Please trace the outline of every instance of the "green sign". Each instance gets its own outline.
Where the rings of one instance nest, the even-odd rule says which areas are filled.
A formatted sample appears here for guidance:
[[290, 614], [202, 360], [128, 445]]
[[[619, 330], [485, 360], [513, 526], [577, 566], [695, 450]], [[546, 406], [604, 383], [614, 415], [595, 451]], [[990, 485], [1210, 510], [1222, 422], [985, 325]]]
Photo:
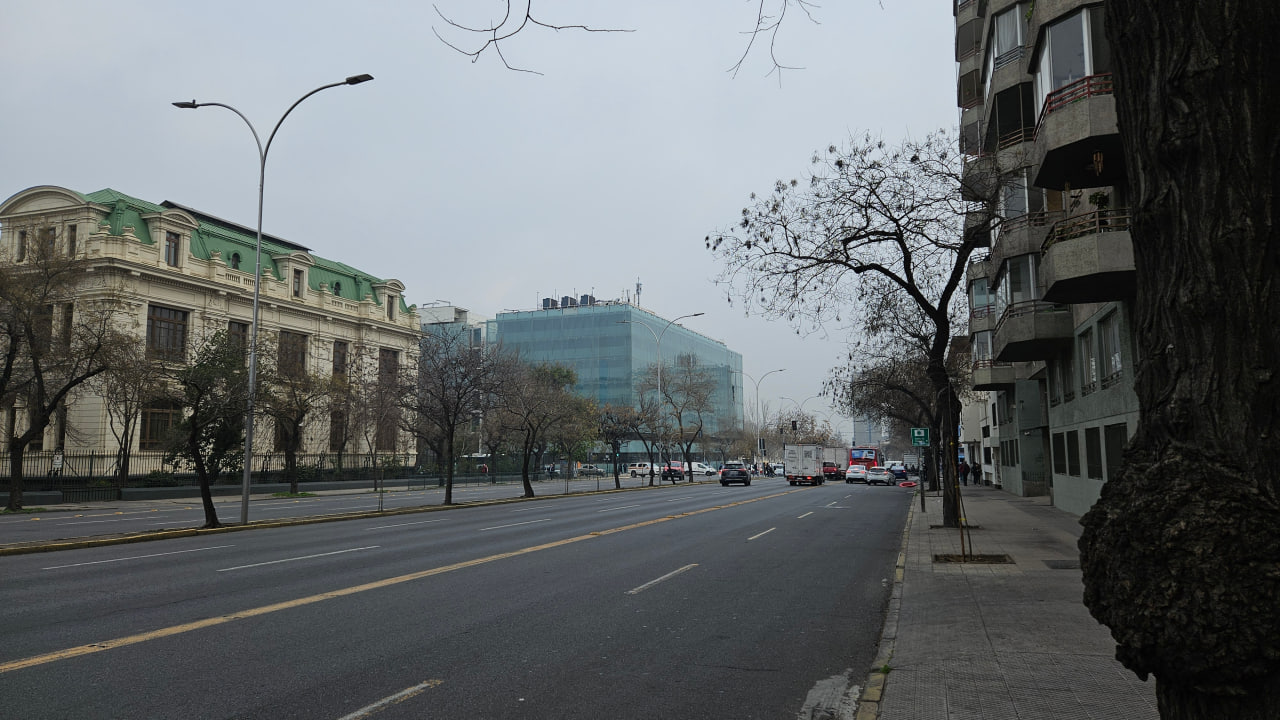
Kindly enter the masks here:
[[930, 442], [929, 438], [930, 434], [929, 428], [911, 428], [910, 431], [911, 442], [912, 446], [921, 446], [925, 447], [929, 446]]

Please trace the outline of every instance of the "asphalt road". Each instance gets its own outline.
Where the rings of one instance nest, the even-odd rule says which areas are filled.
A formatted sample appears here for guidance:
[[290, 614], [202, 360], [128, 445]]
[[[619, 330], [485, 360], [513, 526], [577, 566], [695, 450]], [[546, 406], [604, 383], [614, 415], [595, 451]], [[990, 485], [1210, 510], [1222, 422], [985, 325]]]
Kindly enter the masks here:
[[901, 488], [837, 484], [796, 489], [776, 481], [743, 486], [687, 485], [627, 493], [583, 496], [0, 558], [0, 715], [27, 718], [772, 718], [816, 717], [856, 690], [873, 661], [910, 494]]

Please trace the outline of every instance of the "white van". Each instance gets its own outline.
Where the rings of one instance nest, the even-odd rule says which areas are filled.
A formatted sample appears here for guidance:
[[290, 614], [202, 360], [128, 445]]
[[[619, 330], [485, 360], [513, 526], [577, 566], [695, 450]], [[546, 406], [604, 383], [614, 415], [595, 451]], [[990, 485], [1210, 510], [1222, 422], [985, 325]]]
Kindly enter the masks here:
[[691, 462], [693, 475], [699, 475], [712, 476], [717, 474], [717, 471], [713, 468], [701, 462]]

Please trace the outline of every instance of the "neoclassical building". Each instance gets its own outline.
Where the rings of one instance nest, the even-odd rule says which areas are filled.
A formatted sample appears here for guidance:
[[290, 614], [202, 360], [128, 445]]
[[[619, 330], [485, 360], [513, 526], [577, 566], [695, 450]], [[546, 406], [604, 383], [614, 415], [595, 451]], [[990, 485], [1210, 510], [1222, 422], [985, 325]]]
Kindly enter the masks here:
[[[48, 243], [59, 252], [87, 261], [92, 271], [77, 302], [110, 292], [120, 308], [119, 326], [135, 334], [149, 355], [177, 363], [189, 357], [197, 342], [219, 330], [247, 338], [252, 317], [256, 231], [168, 201], [155, 204], [109, 189], [84, 194], [62, 187], [36, 186], [17, 193], [0, 204], [0, 262], [24, 262], [35, 242]], [[315, 375], [363, 373], [375, 378], [416, 362], [421, 331], [417, 309], [404, 303], [404, 285], [398, 280], [377, 278], [347, 265], [313, 255], [307, 248], [284, 239], [263, 235], [259, 349], [277, 351]], [[68, 453], [99, 452], [113, 456], [119, 446], [109, 425], [108, 398], [82, 391], [68, 407], [63, 421], [52, 424], [31, 451], [63, 449]], [[302, 453], [408, 452], [414, 445], [392, 422], [373, 434], [341, 427], [347, 414], [327, 406], [309, 414], [304, 430]], [[131, 450], [139, 453], [159, 449], [161, 439], [177, 417], [177, 411], [158, 403], [142, 410]], [[255, 454], [276, 450], [275, 428], [265, 420], [255, 427]], [[5, 428], [21, 427], [25, 420], [20, 402], [6, 409]]]

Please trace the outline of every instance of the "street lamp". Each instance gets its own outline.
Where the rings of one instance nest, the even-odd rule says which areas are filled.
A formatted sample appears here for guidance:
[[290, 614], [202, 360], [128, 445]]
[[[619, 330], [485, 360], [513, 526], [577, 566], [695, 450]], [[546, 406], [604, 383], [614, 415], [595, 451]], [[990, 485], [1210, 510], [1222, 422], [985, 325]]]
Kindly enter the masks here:
[[248, 125], [258, 149], [260, 163], [254, 285], [248, 357], [249, 364], [248, 395], [245, 423], [245, 449], [242, 486], [241, 523], [247, 525], [251, 476], [254, 398], [256, 387], [257, 363], [256, 342], [258, 333], [261, 278], [262, 224], [266, 160], [272, 142], [281, 125], [291, 112], [302, 102], [313, 95], [327, 89], [344, 85], [355, 85], [374, 79], [369, 73], [351, 76], [340, 82], [323, 85], [308, 92], [292, 104], [276, 124], [264, 147], [254, 126], [243, 113], [228, 104], [216, 102], [199, 103], [194, 100], [171, 103], [176, 107], [184, 109], [194, 109], [207, 106], [222, 107], [235, 113]]
[[[619, 324], [639, 324], [646, 328], [654, 337], [657, 349], [657, 385], [658, 407], [661, 408], [662, 400], [662, 386], [661, 379], [662, 369], [661, 340], [666, 331], [676, 322], [681, 319], [695, 317], [704, 315], [706, 313], [698, 312], [677, 317], [667, 323], [661, 333], [657, 333], [645, 322], [638, 320], [621, 320], [616, 322]], [[665, 466], [665, 458], [660, 457], [660, 459]]]
[[756, 453], [762, 452], [762, 436], [761, 436], [763, 421], [760, 411], [760, 404], [759, 387], [761, 382], [771, 374], [785, 371], [785, 368], [768, 371], [757, 381], [744, 371], [734, 371], [742, 374], [754, 383], [757, 408], [757, 438]]

